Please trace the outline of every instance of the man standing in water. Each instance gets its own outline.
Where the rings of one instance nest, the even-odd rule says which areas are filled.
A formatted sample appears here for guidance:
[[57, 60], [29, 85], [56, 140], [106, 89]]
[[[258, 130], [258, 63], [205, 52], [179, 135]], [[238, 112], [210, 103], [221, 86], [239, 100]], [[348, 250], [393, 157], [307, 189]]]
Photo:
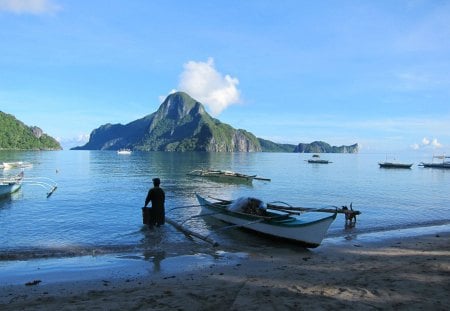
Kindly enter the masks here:
[[157, 228], [165, 223], [165, 209], [164, 205], [165, 201], [165, 193], [162, 188], [159, 187], [160, 183], [160, 178], [154, 178], [153, 183], [154, 187], [149, 190], [146, 198], [144, 207], [146, 207], [151, 200], [152, 205], [151, 208], [151, 216], [149, 222], [149, 226], [152, 226], [156, 224]]

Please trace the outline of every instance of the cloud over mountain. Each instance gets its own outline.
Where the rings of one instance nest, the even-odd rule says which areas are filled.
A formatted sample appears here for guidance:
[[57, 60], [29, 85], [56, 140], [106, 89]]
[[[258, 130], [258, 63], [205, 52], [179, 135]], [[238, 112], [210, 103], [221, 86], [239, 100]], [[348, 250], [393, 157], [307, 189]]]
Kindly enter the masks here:
[[217, 116], [218, 115], [229, 106], [240, 102], [240, 92], [238, 88], [239, 80], [230, 76], [231, 75], [220, 73], [215, 67], [213, 58], [209, 58], [206, 62], [202, 62], [190, 61], [184, 64], [184, 70], [180, 76], [180, 81], [178, 87], [179, 90], [187, 93], [201, 102], [208, 108], [213, 116]]

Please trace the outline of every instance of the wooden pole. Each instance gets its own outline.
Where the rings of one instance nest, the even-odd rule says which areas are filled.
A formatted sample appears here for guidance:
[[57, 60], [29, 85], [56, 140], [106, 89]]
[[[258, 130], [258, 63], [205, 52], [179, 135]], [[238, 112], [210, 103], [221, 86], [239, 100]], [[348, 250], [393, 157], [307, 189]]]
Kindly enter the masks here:
[[355, 211], [351, 209], [347, 209], [337, 208], [333, 209], [327, 208], [314, 208], [294, 207], [285, 207], [269, 204], [267, 204], [267, 208], [270, 209], [283, 211], [287, 212], [292, 211], [315, 212], [337, 213], [341, 213], [351, 215], [359, 215], [362, 213], [359, 211]]
[[258, 177], [254, 177], [255, 180], [267, 181], [271, 181], [272, 180], [268, 178]]
[[219, 244], [211, 238], [207, 237], [204, 236], [185, 227], [184, 227], [173, 220], [167, 217], [166, 216], [165, 221], [173, 226], [180, 231], [187, 235], [196, 237], [200, 239], [213, 245], [214, 246], [218, 246]]

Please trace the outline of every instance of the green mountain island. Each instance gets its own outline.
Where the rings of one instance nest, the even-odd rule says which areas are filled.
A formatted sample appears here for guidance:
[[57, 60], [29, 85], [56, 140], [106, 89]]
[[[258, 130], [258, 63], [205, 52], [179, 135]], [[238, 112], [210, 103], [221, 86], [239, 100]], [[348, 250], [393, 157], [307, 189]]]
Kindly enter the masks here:
[[0, 150], [61, 150], [62, 148], [58, 141], [52, 137], [44, 133], [43, 130], [35, 126], [28, 126], [18, 120], [12, 115], [0, 111]]
[[202, 104], [183, 92], [177, 92], [168, 96], [160, 106], [157, 111], [140, 119], [131, 122], [125, 125], [119, 124], [105, 124], [91, 132], [89, 141], [85, 145], [72, 148], [72, 150], [116, 150], [124, 148], [143, 151], [196, 151], [219, 152], [293, 152], [298, 146], [287, 144], [279, 144], [259, 138], [244, 129], [236, 129], [210, 116], [205, 110]]
[[327, 143], [320, 141], [315, 141], [308, 144], [301, 143], [295, 147], [294, 152], [303, 153], [358, 153], [359, 149], [359, 145], [357, 143], [349, 146], [332, 146]]

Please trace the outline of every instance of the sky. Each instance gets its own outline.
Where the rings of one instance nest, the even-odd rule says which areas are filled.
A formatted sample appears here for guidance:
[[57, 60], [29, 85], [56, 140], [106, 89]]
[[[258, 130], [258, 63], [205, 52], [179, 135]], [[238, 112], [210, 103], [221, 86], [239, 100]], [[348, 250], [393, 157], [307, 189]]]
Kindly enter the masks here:
[[184, 91], [203, 104], [211, 115], [234, 127], [247, 130], [259, 137], [281, 143], [299, 144], [320, 140], [336, 146], [359, 143], [361, 152], [407, 152], [450, 153], [450, 1], [432, 0], [353, 0], [306, 1], [298, 0], [228, 0], [224, 1], [140, 0], [0, 0], [0, 111], [11, 114], [26, 124], [40, 127], [48, 134], [58, 139], [65, 148], [84, 144], [91, 131], [106, 123], [126, 124], [156, 111], [166, 96], [175, 91]]

